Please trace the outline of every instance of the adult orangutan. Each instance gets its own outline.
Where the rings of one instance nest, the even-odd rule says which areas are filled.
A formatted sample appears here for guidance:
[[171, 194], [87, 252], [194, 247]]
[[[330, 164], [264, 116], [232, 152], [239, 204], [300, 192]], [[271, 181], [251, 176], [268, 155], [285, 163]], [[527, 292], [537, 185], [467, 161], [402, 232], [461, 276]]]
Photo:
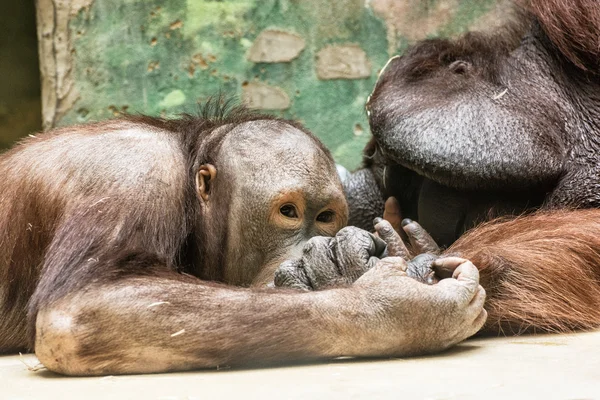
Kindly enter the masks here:
[[[442, 350], [475, 333], [485, 321], [484, 292], [478, 284], [478, 270], [463, 259], [455, 276], [430, 287], [407, 277], [403, 267], [380, 263], [349, 287], [302, 294], [292, 290], [266, 288], [281, 261], [298, 256], [307, 240], [316, 235], [335, 235], [347, 222], [347, 204], [329, 152], [307, 131], [291, 122], [236, 110], [226, 115], [214, 106], [202, 116], [168, 120], [140, 117], [62, 128], [27, 139], [0, 157], [0, 352], [33, 349], [43, 365], [55, 372], [77, 375], [159, 372], [218, 366], [329, 358], [343, 355], [356, 356], [408, 355]], [[351, 239], [339, 247], [349, 265], [376, 264], [386, 245], [359, 229], [347, 228], [337, 234]], [[356, 240], [372, 242], [372, 248], [357, 246]]]
[[[431, 39], [419, 43], [386, 65], [366, 106], [373, 137], [365, 151], [364, 168], [355, 172], [345, 184], [350, 208], [350, 224], [370, 230], [373, 218], [384, 212], [397, 228], [405, 217], [404, 230], [413, 234], [419, 249], [439, 254], [437, 247], [421, 226], [441, 245], [450, 246], [442, 255], [458, 255], [472, 261], [480, 270], [482, 285], [488, 292], [486, 332], [517, 333], [528, 331], [562, 331], [600, 327], [600, 182], [600, 4], [595, 0], [534, 0], [524, 4], [520, 18], [495, 34], [469, 33], [456, 40]], [[313, 276], [331, 276], [333, 262], [323, 262], [322, 257], [304, 267], [287, 264], [279, 273], [279, 283], [313, 288], [301, 277], [306, 275], [328, 286]], [[435, 257], [419, 256], [422, 265], [429, 266]], [[355, 279], [339, 273], [334, 283]], [[442, 259], [432, 265], [441, 273], [445, 263]], [[299, 275], [297, 268], [311, 270]], [[481, 224], [500, 216], [505, 218]]]

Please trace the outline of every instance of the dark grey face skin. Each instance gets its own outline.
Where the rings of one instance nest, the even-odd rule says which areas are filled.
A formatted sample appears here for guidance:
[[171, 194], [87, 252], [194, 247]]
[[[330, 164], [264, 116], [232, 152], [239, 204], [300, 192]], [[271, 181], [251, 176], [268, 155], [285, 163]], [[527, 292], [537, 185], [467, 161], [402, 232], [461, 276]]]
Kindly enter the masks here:
[[382, 73], [366, 107], [374, 140], [365, 151], [365, 167], [345, 182], [350, 208], [350, 224], [368, 229], [367, 221], [382, 214], [382, 200], [392, 195], [398, 198], [403, 216], [419, 221], [441, 245], [449, 245], [465, 231], [478, 223], [500, 215], [517, 214], [532, 208], [558, 206], [599, 206], [598, 190], [589, 190], [598, 186], [598, 113], [600, 102], [596, 94], [600, 88], [598, 76], [582, 74], [560, 57], [535, 22], [520, 43], [512, 46], [496, 38], [470, 34], [454, 42], [439, 40], [424, 41], [403, 56], [392, 59]]

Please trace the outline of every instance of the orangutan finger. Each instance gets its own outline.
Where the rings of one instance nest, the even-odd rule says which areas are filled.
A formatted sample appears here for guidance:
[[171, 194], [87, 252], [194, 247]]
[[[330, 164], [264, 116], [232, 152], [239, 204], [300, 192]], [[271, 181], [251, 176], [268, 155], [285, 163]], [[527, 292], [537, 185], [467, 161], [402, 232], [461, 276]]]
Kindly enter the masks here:
[[399, 234], [397, 233], [389, 222], [380, 218], [375, 218], [374, 223], [375, 230], [380, 238], [386, 242], [388, 255], [392, 257], [400, 257], [408, 261], [411, 257], [409, 252]]
[[386, 201], [384, 210], [383, 219], [389, 222], [396, 231], [400, 233], [402, 230], [401, 224], [402, 220], [401, 210], [400, 209], [400, 205], [398, 201], [395, 197], [389, 197]]
[[431, 268], [440, 279], [444, 279], [452, 277], [454, 273], [458, 266], [462, 264], [465, 260], [461, 258], [457, 257], [444, 257], [434, 260], [431, 265]]
[[404, 219], [402, 222], [402, 227], [408, 236], [414, 254], [420, 254], [424, 253], [439, 254], [440, 250], [439, 247], [427, 231], [416, 222], [409, 219]]

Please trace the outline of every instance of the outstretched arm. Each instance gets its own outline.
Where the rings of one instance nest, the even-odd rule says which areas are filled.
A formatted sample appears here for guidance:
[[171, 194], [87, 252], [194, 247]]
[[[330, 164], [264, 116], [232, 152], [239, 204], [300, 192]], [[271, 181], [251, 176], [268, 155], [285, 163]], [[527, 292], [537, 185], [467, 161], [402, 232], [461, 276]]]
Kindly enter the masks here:
[[[344, 327], [341, 318], [334, 318], [336, 309], [347, 316], [352, 311], [351, 298], [335, 300], [344, 293], [335, 292], [304, 294], [289, 292], [261, 292], [210, 284], [166, 270], [157, 265], [151, 275], [127, 277], [118, 281], [90, 285], [40, 309], [36, 323], [36, 355], [47, 368], [56, 372], [73, 375], [89, 375], [162, 372], [236, 364], [268, 363], [278, 361], [321, 358], [344, 354], [359, 354], [360, 349], [349, 349], [352, 338], [338, 339]], [[344, 312], [340, 307], [349, 307]]]
[[486, 315], [482, 308], [485, 294], [478, 284], [477, 269], [465, 263], [446, 286], [426, 286], [406, 277], [401, 268], [378, 265], [358, 280], [353, 287], [318, 292], [272, 291], [257, 291], [213, 285], [166, 270], [160, 266], [153, 268], [144, 276], [128, 276], [113, 282], [93, 283], [50, 304], [42, 306], [37, 316], [35, 350], [40, 361], [52, 371], [74, 375], [88, 375], [159, 372], [228, 365], [248, 365], [295, 360], [323, 359], [338, 356], [401, 356], [439, 351], [464, 339], [478, 330], [485, 321]]
[[[427, 286], [407, 277], [404, 265], [377, 265], [349, 287], [317, 292], [300, 292], [287, 289], [243, 289], [208, 283], [173, 270], [163, 255], [119, 245], [137, 243], [132, 234], [123, 235], [107, 224], [110, 208], [97, 209], [91, 208], [70, 219], [59, 228], [49, 249], [38, 287], [31, 301], [29, 317], [35, 336], [35, 351], [41, 362], [52, 371], [74, 375], [90, 375], [159, 372], [228, 365], [252, 365], [266, 363], [329, 358], [339, 356], [401, 356], [439, 351], [455, 344], [476, 332], [487, 319], [482, 305], [486, 294], [478, 285], [478, 271], [467, 263], [445, 285]], [[85, 235], [81, 234], [81, 226], [89, 227]]]

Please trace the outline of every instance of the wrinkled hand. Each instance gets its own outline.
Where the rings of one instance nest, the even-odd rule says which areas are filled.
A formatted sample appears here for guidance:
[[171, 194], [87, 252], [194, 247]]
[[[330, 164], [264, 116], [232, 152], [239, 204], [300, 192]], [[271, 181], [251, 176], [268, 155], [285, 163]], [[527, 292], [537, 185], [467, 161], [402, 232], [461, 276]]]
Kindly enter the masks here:
[[[321, 289], [333, 286], [349, 286], [337, 292], [345, 297], [339, 299], [339, 304], [349, 304], [353, 321], [363, 325], [360, 329], [355, 330], [351, 355], [375, 356], [402, 356], [429, 353], [445, 349], [471, 336], [481, 329], [488, 315], [483, 308], [486, 293], [479, 283], [479, 271], [470, 261], [454, 257], [437, 258], [440, 251], [435, 242], [419, 224], [410, 220], [401, 220], [399, 211], [394, 215], [390, 215], [398, 206], [394, 198], [386, 203], [385, 219], [375, 219], [376, 236], [358, 228], [349, 227], [342, 230], [333, 238], [314, 237], [306, 247], [302, 259], [283, 262], [275, 276], [275, 285], [293, 287], [305, 290]], [[421, 282], [438, 283], [434, 285], [426, 285]], [[404, 241], [397, 230], [407, 237]]]
[[299, 259], [285, 261], [279, 267], [275, 274], [274, 283], [276, 287], [289, 287], [306, 290], [318, 290], [330, 287], [349, 285], [374, 266], [376, 262], [385, 257], [398, 257], [403, 260], [407, 261], [407, 275], [422, 282], [435, 283], [436, 279], [430, 267], [437, 256], [431, 253], [438, 250], [436, 244], [422, 227], [415, 222], [410, 221], [404, 224], [403, 228], [406, 233], [411, 244], [411, 249], [418, 253], [414, 259], [399, 235], [388, 221], [377, 218], [375, 222], [376, 235], [355, 227], [347, 227], [339, 231], [335, 237], [314, 237], [306, 245], [303, 250], [303, 256]]
[[376, 231], [379, 237], [387, 243], [387, 252], [390, 257], [399, 257], [408, 262], [407, 269], [407, 275], [421, 282], [432, 284], [437, 282], [438, 280], [434, 272], [431, 268], [432, 263], [438, 258], [439, 249], [436, 243], [426, 231], [416, 222], [406, 219], [402, 221], [402, 228], [410, 244], [410, 251], [397, 231], [388, 220], [384, 220], [380, 218], [376, 218], [374, 222]]
[[287, 261], [281, 264], [275, 275], [274, 282], [277, 287], [290, 287], [307, 290], [317, 290], [329, 287], [349, 285], [374, 266], [386, 253], [386, 244], [383, 240], [368, 232], [355, 227], [346, 227], [339, 231], [335, 237], [315, 237], [309, 240], [303, 250], [303, 256], [299, 259]]
[[312, 237], [303, 250], [303, 256], [299, 259], [289, 260], [281, 264], [275, 274], [274, 285], [278, 287], [290, 287], [305, 290], [317, 290], [348, 285], [352, 283], [375, 265], [378, 260], [387, 257], [394, 257], [406, 261], [406, 275], [423, 283], [433, 284], [444, 278], [452, 276], [453, 270], [441, 267], [439, 255], [440, 249], [431, 236], [415, 221], [401, 218], [400, 207], [396, 199], [391, 196], [385, 203], [384, 219], [376, 218], [374, 222], [375, 235], [355, 227], [345, 227], [334, 238], [324, 237]]
[[[381, 355], [395, 354], [401, 356], [439, 351], [449, 347], [471, 336], [481, 329], [487, 318], [487, 314], [483, 307], [485, 299], [485, 291], [479, 284], [479, 271], [470, 261], [455, 257], [444, 259], [445, 267], [454, 271], [451, 279], [445, 279], [434, 285], [426, 285], [408, 277], [406, 273], [407, 264], [402, 258], [391, 257], [382, 260], [355, 282], [348, 290], [352, 292], [351, 297], [360, 299], [360, 308], [366, 308], [365, 313], [356, 314], [365, 320], [365, 329], [356, 339], [357, 343], [373, 343], [377, 345]], [[370, 321], [373, 315], [377, 321]]]

